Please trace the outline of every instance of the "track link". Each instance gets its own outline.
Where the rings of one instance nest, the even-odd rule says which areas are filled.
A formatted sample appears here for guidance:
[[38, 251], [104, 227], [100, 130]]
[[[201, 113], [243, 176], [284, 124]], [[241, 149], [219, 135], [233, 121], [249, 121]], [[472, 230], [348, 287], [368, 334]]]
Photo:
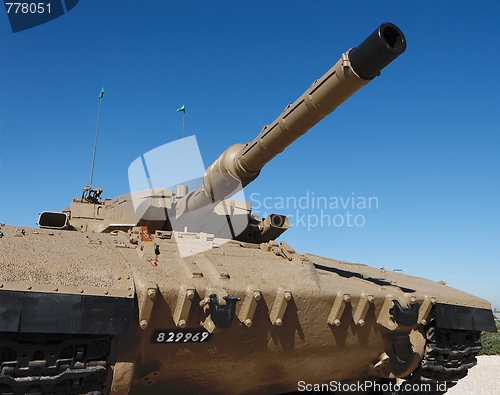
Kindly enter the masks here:
[[405, 384], [416, 384], [421, 388], [426, 388], [421, 384], [428, 384], [431, 391], [419, 392], [403, 392], [397, 393], [403, 395], [441, 395], [445, 393], [442, 388], [445, 382], [447, 390], [455, 385], [457, 380], [461, 379], [466, 376], [468, 370], [476, 365], [477, 361], [476, 357], [482, 347], [479, 341], [480, 335], [480, 331], [449, 330], [451, 329], [438, 329], [431, 323], [425, 328], [426, 342], [426, 346], [424, 355], [419, 367], [406, 378], [402, 385], [403, 389]]
[[68, 335], [53, 334], [0, 334], [0, 395], [78, 395], [82, 394], [93, 395], [103, 394], [106, 388], [106, 381], [111, 338], [104, 336]]

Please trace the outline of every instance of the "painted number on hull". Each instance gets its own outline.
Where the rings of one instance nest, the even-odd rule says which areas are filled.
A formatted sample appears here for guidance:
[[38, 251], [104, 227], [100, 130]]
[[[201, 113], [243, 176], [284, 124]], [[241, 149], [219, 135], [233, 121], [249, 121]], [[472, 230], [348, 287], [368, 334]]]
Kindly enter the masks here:
[[210, 341], [211, 333], [203, 329], [168, 329], [164, 330], [158, 330], [154, 331], [151, 339], [151, 343], [197, 343], [206, 342]]

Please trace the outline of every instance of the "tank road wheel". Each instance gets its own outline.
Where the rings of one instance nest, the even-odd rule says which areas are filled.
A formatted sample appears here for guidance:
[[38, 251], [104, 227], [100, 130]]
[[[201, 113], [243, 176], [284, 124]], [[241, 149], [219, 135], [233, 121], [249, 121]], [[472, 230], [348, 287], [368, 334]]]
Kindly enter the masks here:
[[48, 334], [30, 334], [4, 333], [0, 336], [0, 395], [46, 395], [50, 394], [65, 395], [102, 395], [106, 389], [106, 381], [111, 340], [110, 336], [104, 336]]

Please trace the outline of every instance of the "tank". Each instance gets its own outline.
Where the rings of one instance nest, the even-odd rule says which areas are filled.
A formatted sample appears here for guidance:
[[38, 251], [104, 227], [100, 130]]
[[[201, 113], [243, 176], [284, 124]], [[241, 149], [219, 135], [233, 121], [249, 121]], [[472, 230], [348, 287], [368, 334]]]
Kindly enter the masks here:
[[358, 46], [342, 54], [338, 62], [249, 143], [230, 146], [204, 173], [201, 187], [189, 192], [186, 186], [135, 191], [110, 200], [101, 199], [102, 189], [87, 188], [64, 211], [40, 213], [37, 230], [2, 225], [0, 233], [0, 394], [287, 394], [309, 391], [340, 393], [442, 394], [476, 364], [480, 331], [497, 331], [489, 302], [431, 280], [299, 252], [279, 238], [287, 229], [290, 221], [279, 213], [260, 218], [252, 214], [250, 204], [231, 197], [255, 179], [266, 164], [373, 78], [406, 49], [406, 39], [400, 29], [391, 23], [383, 23]]

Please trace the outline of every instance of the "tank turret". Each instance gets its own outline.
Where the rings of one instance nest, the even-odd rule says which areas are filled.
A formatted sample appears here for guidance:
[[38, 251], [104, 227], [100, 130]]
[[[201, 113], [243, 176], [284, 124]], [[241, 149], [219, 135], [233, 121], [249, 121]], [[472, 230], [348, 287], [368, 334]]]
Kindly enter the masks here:
[[[74, 199], [70, 208], [71, 224], [74, 228], [86, 231], [106, 232], [129, 229], [134, 226], [146, 226], [151, 234], [158, 230], [187, 230], [197, 232], [203, 231], [219, 237], [259, 243], [275, 239], [289, 227], [287, 217], [277, 214], [261, 219], [251, 215], [249, 205], [244, 202], [230, 203], [229, 198], [257, 178], [262, 168], [277, 155], [324, 118], [357, 91], [379, 75], [381, 70], [406, 50], [406, 40], [401, 30], [392, 23], [383, 23], [358, 46], [343, 53], [334, 66], [318, 79], [293, 103], [288, 105], [274, 121], [266, 125], [252, 142], [232, 145], [209, 166], [203, 177], [201, 187], [188, 193], [186, 185], [179, 185], [175, 193], [173, 188], [153, 188], [124, 195], [109, 201], [103, 201], [99, 198], [102, 190], [90, 191], [85, 189], [81, 199]], [[43, 227], [53, 227], [55, 214], [43, 214], [39, 224]], [[60, 222], [65, 221], [61, 215]]]

